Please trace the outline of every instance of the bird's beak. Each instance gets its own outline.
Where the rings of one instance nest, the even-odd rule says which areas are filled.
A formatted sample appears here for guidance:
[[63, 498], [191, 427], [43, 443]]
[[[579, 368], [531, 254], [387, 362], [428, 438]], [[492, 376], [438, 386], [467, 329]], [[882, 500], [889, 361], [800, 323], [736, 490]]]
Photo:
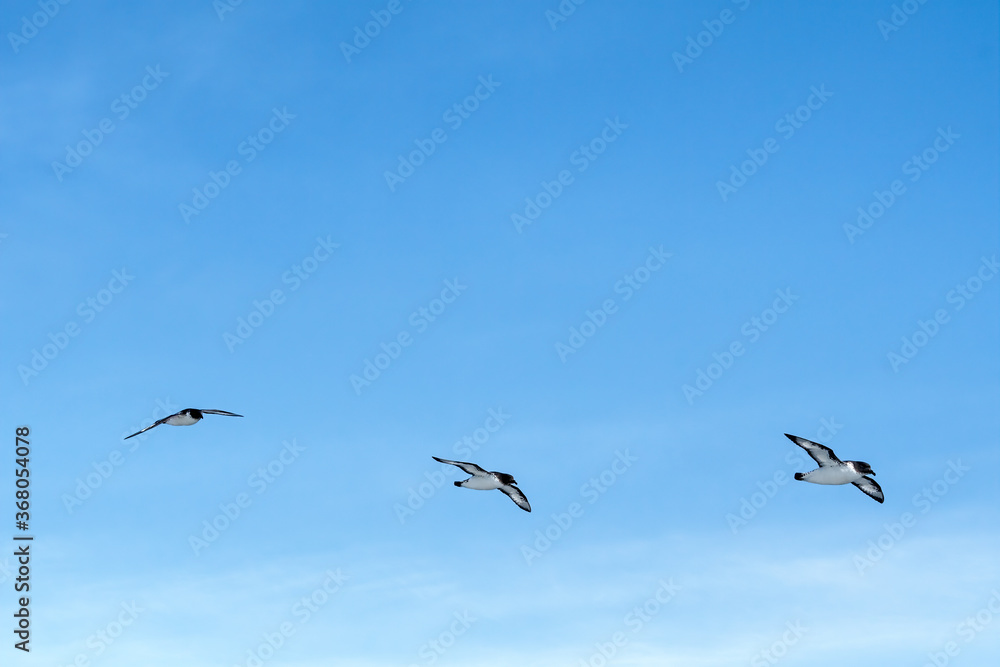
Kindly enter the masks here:
[[873, 471], [872, 471], [869, 473], [873, 476], [876, 476], [876, 473]]

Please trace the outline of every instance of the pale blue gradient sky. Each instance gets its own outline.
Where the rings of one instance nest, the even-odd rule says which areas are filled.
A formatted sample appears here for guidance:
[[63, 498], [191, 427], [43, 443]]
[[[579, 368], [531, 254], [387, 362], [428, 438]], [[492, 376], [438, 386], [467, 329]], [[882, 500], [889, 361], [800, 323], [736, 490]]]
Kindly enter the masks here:
[[[886, 40], [877, 25], [892, 18], [892, 2], [824, 7], [799, 3], [585, 3], [552, 30], [551, 3], [407, 3], [349, 63], [338, 46], [388, 4], [243, 3], [220, 19], [209, 1], [125, 8], [113, 3], [69, 3], [25, 42], [9, 40], [40, 5], [14, 2], [3, 8], [1, 234], [4, 428], [32, 427], [33, 656], [2, 648], [10, 664], [177, 665], [246, 665], [268, 635], [289, 631], [266, 665], [599, 665], [600, 647], [621, 639], [610, 664], [767, 665], [761, 651], [777, 645], [783, 665], [920, 664], [955, 640], [963, 664], [984, 664], [1000, 650], [1000, 619], [968, 637], [958, 625], [986, 607], [1000, 583], [997, 501], [1000, 283], [988, 267], [998, 253], [997, 9], [994, 2], [926, 3]], [[822, 440], [843, 458], [869, 461], [887, 495], [882, 506], [855, 490], [786, 481], [809, 467], [784, 432]], [[458, 489], [431, 456], [466, 459], [515, 475], [534, 509], [525, 514], [500, 494]], [[211, 417], [190, 428], [161, 427], [124, 443], [121, 438], [169, 410], [218, 407], [246, 417]], [[844, 228], [898, 179], [906, 190], [853, 244]], [[911, 360], [895, 369], [887, 358], [941, 309], [947, 320]], [[371, 361], [401, 335], [408, 343], [371, 384], [356, 391], [349, 379]], [[564, 172], [562, 190], [531, 224], [517, 230], [512, 217]], [[724, 201], [716, 183], [767, 145], [767, 161]], [[673, 58], [726, 10], [724, 30], [681, 72]], [[105, 120], [114, 128], [71, 172], [52, 167]], [[603, 325], [563, 362], [556, 348], [610, 299]], [[391, 190], [384, 173], [435, 135], [435, 151]], [[189, 539], [229, 506], [242, 500], [239, 516], [195, 554]], [[180, 209], [213, 179], [226, 186], [189, 222]], [[940, 132], [951, 137], [917, 181], [907, 162], [933, 146]], [[243, 343], [226, 342], [260, 302], [276, 297]], [[141, 611], [111, 644], [96, 633], [109, 630], [132, 601]], [[14, 612], [8, 560], [0, 560], [0, 612]], [[590, 159], [580, 150], [612, 125], [615, 139]], [[811, 101], [814, 108], [790, 137], [781, 120]], [[684, 396], [701, 371], [717, 376], [701, 396]], [[742, 351], [721, 374], [710, 365], [736, 342]], [[478, 89], [480, 97], [457, 127], [453, 110]], [[51, 357], [36, 375], [25, 374], [36, 350]], [[952, 290], [972, 279], [976, 297], [961, 302]], [[655, 602], [663, 581], [678, 588], [667, 603]], [[632, 609], [647, 604], [657, 612], [638, 624]], [[142, 96], [123, 118], [122, 94]], [[670, 258], [646, 264], [652, 248]]]

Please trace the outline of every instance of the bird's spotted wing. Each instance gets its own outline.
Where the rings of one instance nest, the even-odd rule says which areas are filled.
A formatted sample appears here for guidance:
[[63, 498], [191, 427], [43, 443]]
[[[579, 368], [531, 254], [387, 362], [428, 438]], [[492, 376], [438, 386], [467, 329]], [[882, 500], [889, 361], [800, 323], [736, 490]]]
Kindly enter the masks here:
[[499, 488], [500, 490], [509, 497], [522, 509], [530, 513], [531, 509], [530, 504], [524, 495], [518, 487], [513, 485], [504, 485]]
[[842, 463], [830, 448], [818, 443], [796, 436], [784, 434], [796, 444], [804, 449], [821, 467], [825, 466], [838, 465]]
[[488, 476], [490, 473], [474, 463], [463, 462], [444, 459], [432, 456], [437, 461], [443, 463], [457, 466], [465, 472], [471, 475], [478, 476]]
[[863, 477], [853, 482], [854, 485], [867, 495], [880, 503], [884, 503], [884, 495], [882, 490], [876, 481], [864, 475]]
[[124, 438], [125, 440], [143, 433], [155, 427], [164, 423], [172, 417], [176, 416], [181, 413], [175, 413], [174, 415], [170, 415], [162, 419], [156, 421], [149, 426], [135, 433]]
[[204, 414], [224, 415], [227, 416], [244, 417], [241, 415], [222, 410], [204, 409], [199, 410]]

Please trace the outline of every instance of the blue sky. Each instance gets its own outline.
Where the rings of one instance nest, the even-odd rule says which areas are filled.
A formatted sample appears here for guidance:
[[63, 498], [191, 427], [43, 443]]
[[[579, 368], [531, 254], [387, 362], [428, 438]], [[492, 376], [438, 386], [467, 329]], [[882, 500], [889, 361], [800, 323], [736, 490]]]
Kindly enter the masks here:
[[[885, 665], [986, 664], [1000, 652], [998, 433], [998, 38], [996, 3], [670, 3], [561, 3], [459, 3], [181, 3], [140, 7], [43, 1], [4, 5], [1, 244], [5, 431], [31, 427], [32, 655], [4, 646], [5, 662], [91, 665], [840, 665], [859, 659]], [[784, 433], [815, 439], [873, 466], [887, 498], [881, 506], [854, 489], [788, 481], [811, 465]], [[453, 488], [459, 472], [434, 463], [432, 454], [514, 474], [534, 508], [526, 514], [501, 495]], [[229, 409], [190, 428], [160, 427], [126, 442], [122, 437], [183, 407]], [[0, 558], [0, 610], [12, 625], [14, 557]], [[4, 493], [13, 494], [14, 456], [7, 457]]]

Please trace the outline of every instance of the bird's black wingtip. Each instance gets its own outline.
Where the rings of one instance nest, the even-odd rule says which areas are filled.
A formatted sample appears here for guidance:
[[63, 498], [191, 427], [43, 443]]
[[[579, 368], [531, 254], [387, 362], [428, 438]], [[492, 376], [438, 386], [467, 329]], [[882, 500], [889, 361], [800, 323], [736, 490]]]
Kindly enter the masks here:
[[789, 439], [794, 442], [796, 442], [798, 438], [795, 436], [787, 433], [783, 434]]

